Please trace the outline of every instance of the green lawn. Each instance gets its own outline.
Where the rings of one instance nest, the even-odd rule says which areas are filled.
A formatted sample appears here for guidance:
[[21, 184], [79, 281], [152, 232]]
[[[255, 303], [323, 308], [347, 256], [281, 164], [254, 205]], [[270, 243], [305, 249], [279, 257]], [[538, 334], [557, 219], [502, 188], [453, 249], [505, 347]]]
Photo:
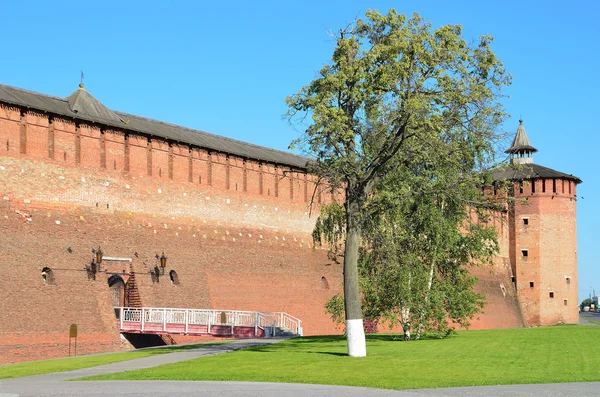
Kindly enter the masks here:
[[219, 342], [217, 343], [210, 343], [189, 345], [173, 346], [161, 348], [138, 350], [126, 352], [105, 354], [86, 356], [49, 360], [13, 364], [0, 366], [0, 379], [44, 374], [55, 372], [62, 372], [85, 368], [117, 362], [130, 360], [159, 354], [163, 354], [208, 346], [227, 342]]
[[392, 335], [372, 335], [368, 337], [368, 358], [351, 358], [346, 356], [345, 340], [338, 336], [297, 338], [285, 342], [217, 356], [202, 358], [146, 369], [86, 378], [98, 380], [221, 380], [331, 384], [397, 389], [479, 385], [600, 381], [600, 327], [572, 325], [538, 328], [474, 331], [462, 331], [451, 338], [404, 342]]

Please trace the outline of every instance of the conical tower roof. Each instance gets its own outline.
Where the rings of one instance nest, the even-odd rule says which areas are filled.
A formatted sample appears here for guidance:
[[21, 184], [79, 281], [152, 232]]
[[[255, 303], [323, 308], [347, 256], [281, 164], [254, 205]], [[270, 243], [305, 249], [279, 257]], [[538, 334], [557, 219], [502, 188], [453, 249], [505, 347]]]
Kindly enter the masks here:
[[520, 122], [517, 132], [510, 148], [505, 151], [505, 153], [513, 154], [518, 153], [525, 152], [534, 153], [539, 151], [531, 145], [523, 124], [523, 120], [521, 119], [519, 120], [519, 124]]
[[84, 89], [84, 85], [80, 83], [79, 88], [68, 97], [66, 98], [71, 111], [82, 116], [86, 116], [91, 119], [102, 119], [119, 123], [124, 122], [116, 113], [109, 109], [97, 100]]

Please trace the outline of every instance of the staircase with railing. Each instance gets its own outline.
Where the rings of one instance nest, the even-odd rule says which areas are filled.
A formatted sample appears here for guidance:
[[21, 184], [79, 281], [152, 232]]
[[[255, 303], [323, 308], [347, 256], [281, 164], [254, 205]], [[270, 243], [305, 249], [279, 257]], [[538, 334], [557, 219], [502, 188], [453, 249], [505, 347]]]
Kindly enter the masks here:
[[204, 335], [225, 336], [238, 338], [259, 337], [269, 337], [283, 335], [302, 336], [301, 320], [284, 312], [267, 312], [201, 309], [162, 308], [115, 307], [120, 331], [128, 333], [145, 333], [195, 335]]

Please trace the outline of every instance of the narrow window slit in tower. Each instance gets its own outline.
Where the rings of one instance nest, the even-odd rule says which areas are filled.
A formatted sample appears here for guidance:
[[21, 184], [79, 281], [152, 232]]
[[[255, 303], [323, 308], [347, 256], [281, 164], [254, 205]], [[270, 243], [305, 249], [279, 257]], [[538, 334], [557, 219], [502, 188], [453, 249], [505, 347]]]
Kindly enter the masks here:
[[554, 293], [555, 292], [551, 291], [549, 293], [549, 298], [554, 298]]
[[546, 189], [546, 185], [545, 180], [544, 178], [542, 181], [542, 193], [545, 193]]
[[528, 225], [529, 223], [529, 219], [527, 218], [523, 218], [523, 223], [524, 225]]
[[526, 249], [522, 249], [521, 252], [522, 252], [522, 256], [524, 257], [528, 257], [528, 250]]
[[554, 179], [552, 180], [553, 184], [553, 193], [556, 193], [557, 192], [556, 183], [556, 179]]
[[520, 181], [519, 186], [519, 190], [522, 195], [523, 192], [523, 181]]
[[567, 306], [568, 304], [568, 303], [567, 299], [564, 299], [563, 302], [564, 302], [564, 306]]
[[534, 288], [534, 283], [535, 282], [531, 281], [529, 283], [530, 288]]
[[531, 192], [534, 193], [535, 193], [535, 180], [532, 180], [531, 183]]

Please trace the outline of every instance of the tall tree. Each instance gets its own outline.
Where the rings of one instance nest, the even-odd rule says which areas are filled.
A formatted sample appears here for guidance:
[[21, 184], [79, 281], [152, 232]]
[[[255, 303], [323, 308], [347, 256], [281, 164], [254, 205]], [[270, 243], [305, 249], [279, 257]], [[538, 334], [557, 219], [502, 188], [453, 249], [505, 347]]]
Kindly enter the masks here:
[[376, 11], [368, 11], [365, 18], [339, 32], [331, 61], [320, 70], [319, 76], [297, 94], [287, 98], [290, 118], [309, 115], [312, 122], [306, 126], [304, 135], [293, 143], [302, 145], [317, 160], [312, 171], [345, 190], [344, 302], [349, 356], [366, 356], [357, 264], [365, 207], [375, 186], [390, 169], [403, 165], [394, 159], [412, 141], [426, 143], [443, 132], [461, 134], [470, 142], [474, 155], [482, 159], [489, 155], [490, 142], [499, 123], [503, 120], [504, 112], [498, 101], [502, 87], [511, 81], [490, 47], [492, 37], [484, 36], [471, 45], [461, 37], [461, 25], [448, 25], [435, 29], [416, 14], [409, 18], [391, 9], [386, 16]]
[[[360, 286], [365, 315], [372, 321], [386, 320], [391, 325], [399, 323], [404, 331], [405, 340], [419, 339], [423, 330], [447, 331], [453, 324], [468, 325], [470, 318], [482, 308], [484, 297], [474, 291], [475, 278], [469, 275], [468, 269], [479, 264], [490, 263], [498, 250], [496, 231], [488, 222], [487, 209], [496, 209], [496, 204], [485, 199], [480, 189], [485, 174], [474, 171], [473, 156], [460, 155], [460, 161], [456, 162], [458, 157], [448, 155], [453, 152], [469, 153], [468, 144], [461, 136], [442, 134], [437, 138], [443, 138], [444, 145], [435, 144], [436, 151], [419, 151], [412, 144], [411, 151], [412, 166], [400, 167], [385, 176], [375, 188], [365, 209], [359, 264]], [[344, 211], [335, 203], [326, 207], [318, 219], [315, 237], [334, 243], [339, 236], [330, 232], [339, 230]], [[328, 312], [335, 317], [340, 313], [340, 298], [336, 297], [327, 304]]]

